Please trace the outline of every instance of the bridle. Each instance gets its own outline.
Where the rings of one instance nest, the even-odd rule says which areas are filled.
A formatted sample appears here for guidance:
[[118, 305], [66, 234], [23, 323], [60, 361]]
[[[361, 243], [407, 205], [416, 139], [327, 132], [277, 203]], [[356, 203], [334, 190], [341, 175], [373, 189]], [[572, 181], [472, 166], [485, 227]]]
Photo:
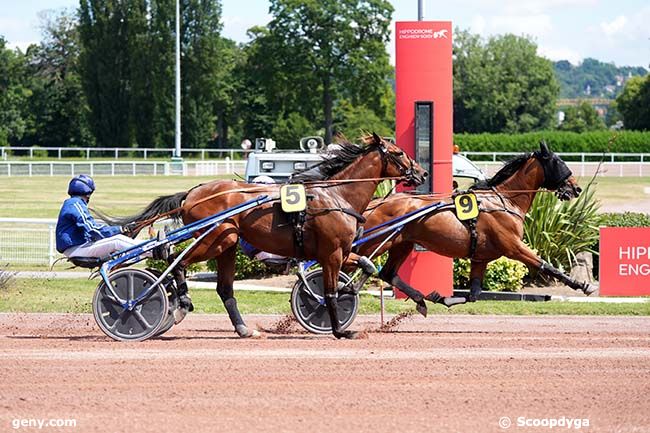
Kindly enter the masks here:
[[410, 165], [406, 165], [401, 158], [404, 154], [403, 150], [398, 153], [390, 152], [383, 143], [377, 147], [382, 159], [383, 167], [383, 171], [385, 171], [389, 163], [390, 163], [397, 167], [400, 173], [400, 176], [406, 180], [406, 185], [412, 185], [417, 184], [419, 180], [416, 175], [414, 160], [407, 156]]
[[544, 181], [541, 186], [550, 190], [556, 190], [565, 184], [567, 180], [573, 173], [568, 168], [554, 153], [546, 154], [545, 155], [540, 152], [534, 152], [533, 155], [539, 162], [543, 169], [544, 175]]

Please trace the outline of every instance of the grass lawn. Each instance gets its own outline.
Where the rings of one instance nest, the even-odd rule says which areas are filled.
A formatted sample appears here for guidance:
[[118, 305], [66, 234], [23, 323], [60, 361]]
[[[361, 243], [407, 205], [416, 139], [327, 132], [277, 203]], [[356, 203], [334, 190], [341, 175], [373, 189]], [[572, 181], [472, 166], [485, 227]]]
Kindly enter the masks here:
[[[611, 205], [642, 200], [650, 200], [650, 196], [643, 189], [650, 186], [650, 177], [599, 177], [594, 181], [595, 195], [601, 202]], [[592, 179], [591, 178], [577, 178], [579, 184], [584, 188]]]
[[[95, 176], [95, 180], [97, 189], [90, 203], [90, 208], [94, 207], [109, 214], [121, 216], [133, 214], [143, 208], [158, 196], [172, 194], [180, 191], [184, 191], [196, 185], [218, 179], [218, 177], [149, 176]], [[6, 177], [0, 183], [0, 217], [27, 218], [49, 218], [56, 219], [62, 203], [67, 197], [67, 187], [70, 177], [56, 176], [54, 177]]]
[[[0, 312], [49, 312], [90, 313], [92, 296], [98, 280], [89, 281], [80, 279], [68, 280], [15, 279], [8, 290], [0, 291]], [[650, 315], [650, 303], [637, 303], [627, 304], [548, 302], [483, 301], [476, 303], [458, 306], [449, 310], [441, 306], [429, 304], [429, 314], [486, 314], [511, 315]], [[254, 292], [242, 291], [236, 293], [239, 307], [243, 314], [290, 314], [289, 293]], [[191, 293], [197, 313], [225, 313], [222, 303], [213, 289], [193, 289]], [[380, 310], [380, 300], [369, 295], [362, 295], [360, 306], [360, 314], [378, 314]], [[392, 314], [415, 310], [413, 302], [389, 299], [385, 301], [387, 313]]]
[[[158, 196], [170, 194], [186, 190], [196, 185], [217, 179], [217, 177], [147, 176], [96, 176], [97, 191], [93, 196], [90, 205], [113, 215], [128, 215], [140, 210]], [[0, 217], [31, 218], [56, 218], [62, 202], [67, 198], [66, 190], [69, 178], [61, 176], [53, 177], [5, 177], [0, 184]], [[644, 187], [650, 186], [650, 177], [603, 177], [596, 180], [596, 197], [604, 203], [618, 203], [650, 199], [649, 195], [644, 192]], [[582, 178], [578, 180], [584, 187], [591, 178]]]

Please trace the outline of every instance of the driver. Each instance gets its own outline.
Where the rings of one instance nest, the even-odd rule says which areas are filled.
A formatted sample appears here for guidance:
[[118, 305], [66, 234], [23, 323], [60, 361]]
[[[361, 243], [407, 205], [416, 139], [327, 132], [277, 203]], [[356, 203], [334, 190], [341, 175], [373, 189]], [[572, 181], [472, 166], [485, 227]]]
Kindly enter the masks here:
[[69, 183], [68, 190], [69, 198], [64, 201], [59, 214], [56, 229], [56, 249], [67, 257], [92, 257], [101, 258], [115, 252], [141, 243], [125, 235], [130, 234], [130, 230], [125, 226], [110, 226], [97, 223], [88, 210], [88, 202], [95, 189], [95, 183], [90, 176], [82, 174], [74, 177]]

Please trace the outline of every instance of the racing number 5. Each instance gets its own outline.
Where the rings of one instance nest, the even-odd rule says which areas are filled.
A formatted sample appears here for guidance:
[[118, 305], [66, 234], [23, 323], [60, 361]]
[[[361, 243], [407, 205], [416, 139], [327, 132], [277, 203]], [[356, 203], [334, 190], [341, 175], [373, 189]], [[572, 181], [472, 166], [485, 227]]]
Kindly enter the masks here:
[[306, 195], [304, 185], [300, 184], [289, 184], [281, 187], [280, 194], [282, 210], [287, 213], [294, 212], [299, 212], [306, 209]]
[[299, 185], [288, 185], [286, 188], [285, 199], [286, 203], [290, 205], [295, 205], [299, 202], [301, 197], [299, 189], [300, 191]]

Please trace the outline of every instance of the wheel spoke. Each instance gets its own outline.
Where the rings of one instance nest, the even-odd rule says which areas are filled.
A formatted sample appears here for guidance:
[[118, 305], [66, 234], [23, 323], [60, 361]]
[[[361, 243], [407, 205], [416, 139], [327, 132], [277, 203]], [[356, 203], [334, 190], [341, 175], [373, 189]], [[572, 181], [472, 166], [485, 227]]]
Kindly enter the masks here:
[[142, 314], [141, 312], [137, 310], [133, 310], [133, 312], [136, 318], [145, 328], [149, 329], [153, 327], [146, 319]]
[[317, 311], [318, 310], [313, 310], [309, 315], [305, 317], [305, 321], [310, 322], [312, 318], [316, 315]]
[[134, 274], [128, 274], [127, 284], [128, 294], [128, 300], [132, 300], [134, 299], [135, 283], [134, 278]]

